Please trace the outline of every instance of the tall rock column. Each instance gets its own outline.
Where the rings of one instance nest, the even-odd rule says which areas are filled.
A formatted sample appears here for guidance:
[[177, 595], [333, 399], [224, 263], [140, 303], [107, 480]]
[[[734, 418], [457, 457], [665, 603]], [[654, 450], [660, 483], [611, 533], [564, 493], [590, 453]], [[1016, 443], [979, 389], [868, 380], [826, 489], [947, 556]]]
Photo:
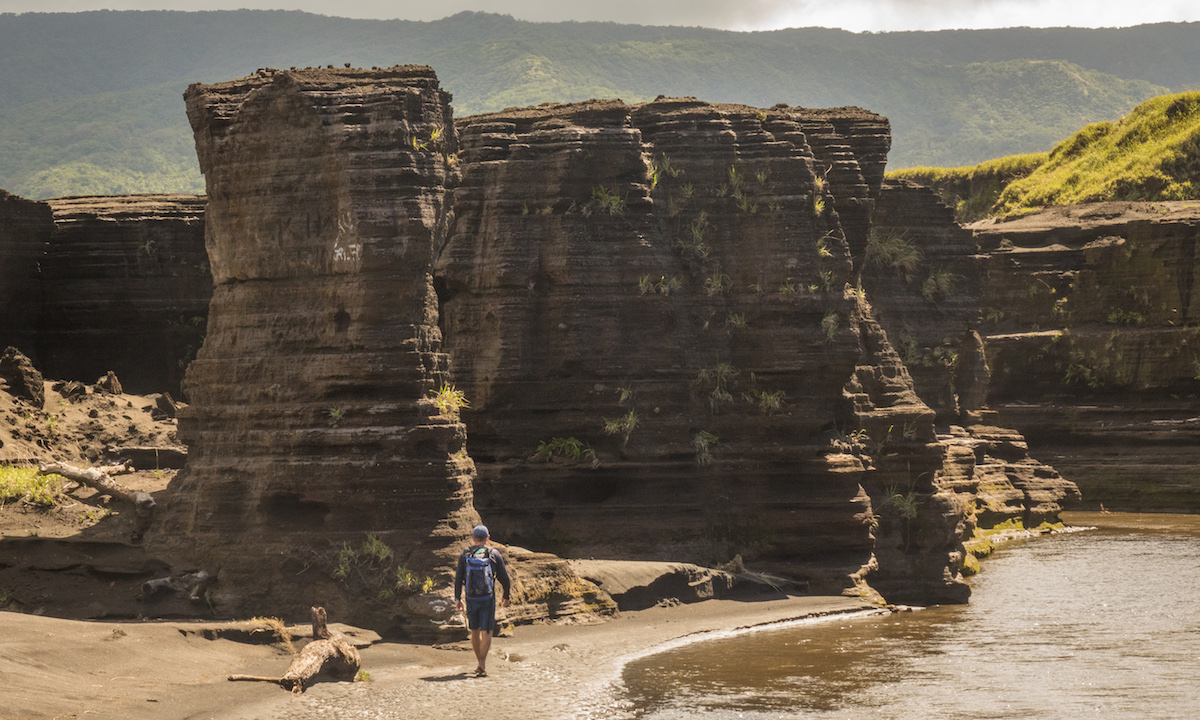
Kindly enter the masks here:
[[[207, 186], [206, 241], [215, 285], [204, 344], [186, 377], [192, 405], [180, 419], [180, 437], [190, 448], [189, 462], [151, 539], [169, 549], [185, 551], [203, 568], [218, 572], [217, 598], [226, 612], [297, 612], [320, 601], [338, 618], [361, 618], [367, 611], [348, 596], [346, 564], [373, 562], [370, 578], [392, 570], [440, 580], [478, 517], [471, 505], [472, 462], [465, 452], [465, 428], [453, 414], [441, 414], [429, 396], [448, 379], [430, 270], [434, 245], [443, 221], [447, 158], [456, 150], [449, 97], [429, 67], [399, 66], [383, 70], [265, 70], [245, 79], [188, 89], [184, 96]], [[398, 590], [388, 581], [378, 588], [381, 598]]]

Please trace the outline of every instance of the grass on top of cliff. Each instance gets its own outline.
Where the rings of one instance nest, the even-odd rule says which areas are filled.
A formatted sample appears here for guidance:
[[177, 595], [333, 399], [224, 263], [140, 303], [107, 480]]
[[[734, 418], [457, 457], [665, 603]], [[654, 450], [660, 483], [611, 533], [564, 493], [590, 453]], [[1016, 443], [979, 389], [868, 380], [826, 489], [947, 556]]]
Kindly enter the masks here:
[[1044, 206], [1106, 201], [1200, 200], [1200, 118], [1200, 91], [1158, 96], [1139, 105], [1120, 121], [1089, 124], [1047, 153], [1000, 158], [977, 166], [951, 169], [917, 168], [889, 173], [889, 177], [913, 180], [931, 186], [954, 204], [960, 220], [967, 221], [990, 215], [1015, 216]]

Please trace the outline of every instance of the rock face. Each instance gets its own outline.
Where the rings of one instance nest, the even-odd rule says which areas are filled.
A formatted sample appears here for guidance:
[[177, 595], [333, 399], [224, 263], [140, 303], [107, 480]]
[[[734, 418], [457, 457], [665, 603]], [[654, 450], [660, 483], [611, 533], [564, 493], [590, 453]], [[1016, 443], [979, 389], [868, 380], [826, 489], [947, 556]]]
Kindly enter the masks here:
[[1004, 425], [1019, 428], [1032, 439], [1033, 451], [1078, 484], [1088, 502], [1124, 510], [1200, 512], [1200, 484], [1194, 470], [1200, 459], [1200, 421], [1196, 417], [1196, 397], [1200, 387], [1200, 346], [1197, 245], [1200, 240], [1200, 210], [1195, 203], [1149, 203], [1106, 203], [1053, 208], [1005, 222], [988, 221], [971, 226], [982, 251], [989, 255], [982, 330], [985, 335], [991, 376], [989, 402]]
[[[191, 455], [151, 541], [219, 572], [220, 601], [235, 612], [306, 607], [315, 591], [341, 617], [366, 612], [351, 599], [381, 588], [354, 587], [344, 566], [391, 567], [435, 590], [374, 611], [438, 618], [458, 544], [481, 515], [497, 537], [535, 550], [513, 549], [523, 619], [612, 609], [608, 596], [551, 554], [715, 564], [736, 559], [821, 592], [883, 593], [896, 602], [964, 602], [963, 543], [981, 523], [1052, 518], [1074, 488], [1025, 454], [1020, 435], [982, 424], [987, 373], [978, 336], [962, 330], [978, 318], [979, 259], [968, 234], [941, 228], [937, 203], [924, 203], [896, 225], [923, 217], [938, 246], [962, 256], [961, 280], [934, 279], [933, 290], [915, 293], [872, 259], [872, 228], [890, 136], [886, 119], [859, 109], [761, 109], [670, 98], [632, 107], [614, 100], [514, 110], [452, 121], [449, 100], [429, 68], [398, 67], [387, 70], [265, 70], [239, 81], [190, 88], [186, 96], [209, 193], [206, 238], [215, 286], [203, 349], [187, 374], [193, 404], [180, 414], [180, 435]], [[977, 361], [952, 382], [938, 361], [916, 383], [888, 336], [909, 326], [917, 344], [945, 336]], [[470, 402], [459, 414], [446, 406], [457, 392]], [[967, 427], [934, 430], [938, 414]], [[898, 306], [878, 316], [867, 299]]]
[[204, 244], [203, 215], [205, 197], [183, 195], [150, 195], [66, 198], [34, 203], [0, 191], [0, 304], [5, 310], [0, 319], [0, 343], [17, 346], [49, 377], [90, 382], [113, 370], [133, 392], [145, 393], [167, 391], [179, 396], [184, 370], [201, 344], [212, 286]]
[[956, 358], [964, 360], [980, 353], [970, 330], [979, 326], [986, 256], [981, 254], [971, 233], [954, 222], [953, 212], [928, 189], [908, 181], [885, 181], [875, 209], [870, 241], [864, 253], [863, 283], [873, 302], [878, 317], [912, 377], [920, 397], [937, 411], [939, 423], [960, 422], [964, 412], [975, 413], [976, 422], [988, 387], [983, 363], [976, 363], [969, 374]]
[[40, 277], [40, 263], [53, 228], [50, 208], [47, 204], [24, 199], [0, 189], [0, 309], [0, 345], [15, 347], [31, 358], [37, 359], [36, 339], [42, 312], [42, 285]]
[[[1050, 496], [1033, 502], [1017, 487], [1048, 469], [1016, 452], [1020, 436], [997, 443], [980, 430], [970, 453], [954, 453], [961, 440], [936, 438], [931, 410], [865, 298], [874, 296], [874, 279], [898, 322], [914, 320], [921, 337], [960, 337], [964, 321], [978, 317], [978, 260], [968, 232], [950, 231], [937, 241], [960, 252], [969, 279], [900, 298], [879, 272], [862, 293], [854, 283], [866, 260], [889, 134], [885, 118], [859, 110], [758, 109], [664, 98], [639, 107], [606, 101], [508, 111], [459, 120], [461, 182], [453, 193], [455, 221], [436, 265], [443, 330], [456, 381], [474, 404], [464, 414], [479, 472], [475, 504], [497, 532], [528, 545], [569, 555], [723, 563], [740, 554], [753, 567], [808, 582], [814, 592], [877, 588], [894, 601], [963, 601], [969, 593], [961, 578], [962, 541], [996, 502], [981, 490], [996, 473], [990, 448], [1006, 447], [1006, 516], [1039, 516]], [[959, 407], [945, 365], [929, 363], [930, 403], [957, 420]], [[897, 498], [906, 499], [916, 515], [900, 517]], [[982, 406], [977, 377], [968, 404]]]
[[[831, 472], [829, 431], [856, 427], [842, 390], [859, 360], [861, 305], [845, 289], [853, 271], [838, 209], [869, 207], [873, 199], [850, 143], [825, 118], [785, 109], [767, 111], [686, 100], [663, 100], [633, 108], [617, 101], [541, 107], [459, 120], [462, 179], [454, 194], [455, 223], [437, 263], [444, 335], [457, 383], [473, 404], [465, 416], [478, 469], [477, 506], [496, 532], [520, 543], [574, 555], [722, 563], [743, 551], [764, 567], [780, 566], [830, 582], [856, 572], [869, 559], [871, 539], [860, 514], [869, 513], [858, 470]], [[870, 138], [887, 148], [887, 122], [869, 112], [847, 111]], [[589, 447], [584, 462], [534, 462], [538, 448]], [[830, 162], [819, 160], [805, 140], [806, 123], [825, 133]], [[837, 167], [837, 185], [822, 178], [830, 165]]]
[[181, 395], [183, 372], [202, 342], [212, 285], [204, 242], [204, 196], [185, 195], [136, 195], [132, 196], [63, 198], [47, 201], [53, 211], [54, 227], [42, 265], [43, 309], [38, 336], [38, 353], [43, 371], [50, 377], [90, 381], [112, 370], [132, 393], [168, 392]]
[[[203, 348], [187, 373], [192, 405], [180, 414], [180, 438], [191, 447], [187, 468], [175, 482], [173, 512], [164, 513], [153, 539], [165, 550], [182, 550], [219, 572], [223, 606], [231, 611], [298, 610], [319, 596], [338, 617], [365, 618], [391, 612], [429, 575], [445, 588], [445, 574], [478, 518], [470, 502], [475, 468], [465, 449], [465, 427], [450, 408], [439, 409], [430, 395], [449, 380], [430, 268], [445, 218], [446, 161], [456, 150], [448, 97], [429, 68], [404, 66], [382, 71], [322, 71], [269, 72], [221, 85], [190, 87], [185, 96], [208, 189], [207, 242], [215, 286]], [[367, 605], [351, 601], [350, 590], [371, 591]], [[380, 586], [352, 587], [360, 575]]]

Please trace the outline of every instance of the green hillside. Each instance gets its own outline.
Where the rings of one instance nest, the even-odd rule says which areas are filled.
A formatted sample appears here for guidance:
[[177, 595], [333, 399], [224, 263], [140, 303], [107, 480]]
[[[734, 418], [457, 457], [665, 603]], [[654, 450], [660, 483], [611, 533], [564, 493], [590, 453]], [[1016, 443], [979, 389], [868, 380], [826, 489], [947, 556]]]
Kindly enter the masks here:
[[187, 12], [99, 12], [0, 16], [0, 187], [28, 197], [97, 192], [202, 190], [180, 93], [192, 82], [217, 82], [253, 73], [258, 68], [351, 63], [367, 67], [409, 63], [430, 64], [453, 95], [458, 116], [541, 102], [616, 97], [635, 103], [662, 94], [765, 106], [779, 103], [815, 107], [857, 105], [889, 116], [893, 126], [892, 167], [965, 165], [1008, 154], [1041, 151], [1084, 124], [1115, 120], [1148, 97], [1200, 86], [1200, 24], [1169, 24], [1105, 30], [1063, 29], [864, 34], [817, 28], [748, 33], [704, 29], [589, 23], [531, 23], [486, 13], [463, 13], [435, 22], [354, 20], [283, 11]]
[[1141, 104], [1120, 120], [1090, 124], [1056, 145], [1049, 153], [1002, 158], [975, 166], [952, 168], [917, 168], [890, 172], [889, 177], [910, 179], [934, 187], [947, 201], [955, 203], [960, 220], [972, 220], [989, 215], [1012, 215], [1045, 206], [1116, 200], [1200, 200], [1200, 91], [1155, 97]]

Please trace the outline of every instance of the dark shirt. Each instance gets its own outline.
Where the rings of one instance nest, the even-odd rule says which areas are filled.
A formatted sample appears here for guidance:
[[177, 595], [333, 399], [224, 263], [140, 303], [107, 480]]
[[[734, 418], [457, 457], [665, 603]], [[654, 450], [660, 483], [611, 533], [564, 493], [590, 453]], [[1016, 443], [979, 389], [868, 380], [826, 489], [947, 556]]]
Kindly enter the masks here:
[[[492, 565], [494, 577], [503, 586], [503, 600], [510, 600], [511, 580], [507, 570], [505, 561], [501, 554], [498, 550], [488, 547], [488, 551]], [[466, 557], [468, 552], [472, 552], [482, 546], [472, 545], [464, 550], [460, 555], [457, 565], [454, 588], [454, 594], [456, 601], [462, 598], [466, 572]]]

